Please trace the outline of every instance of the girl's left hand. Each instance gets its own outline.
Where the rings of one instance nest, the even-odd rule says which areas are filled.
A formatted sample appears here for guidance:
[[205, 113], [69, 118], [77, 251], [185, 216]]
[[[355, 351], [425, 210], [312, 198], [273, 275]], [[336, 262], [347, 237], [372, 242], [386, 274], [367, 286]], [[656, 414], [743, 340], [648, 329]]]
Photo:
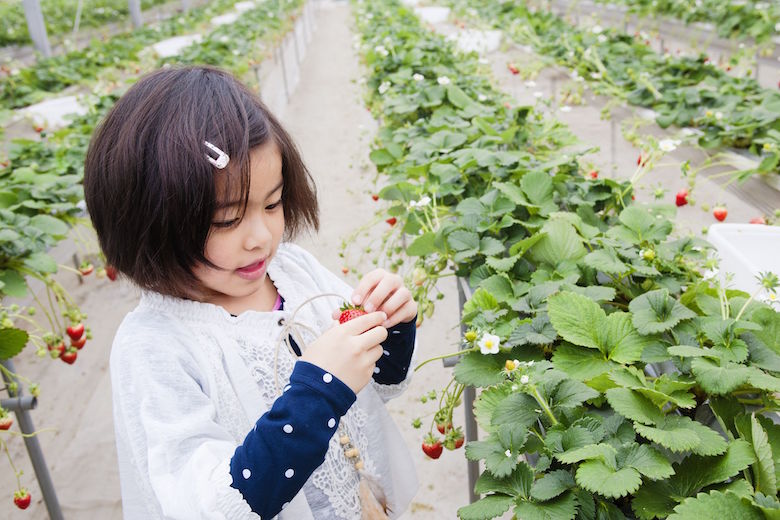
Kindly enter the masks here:
[[[404, 285], [403, 280], [399, 275], [390, 273], [382, 269], [375, 269], [367, 274], [361, 279], [352, 296], [352, 302], [356, 305], [362, 305], [366, 312], [383, 311], [387, 316], [387, 320], [381, 325], [386, 328], [392, 327], [399, 323], [407, 323], [417, 316], [417, 305], [413, 298], [411, 293]], [[337, 319], [341, 311], [335, 310], [333, 319]]]

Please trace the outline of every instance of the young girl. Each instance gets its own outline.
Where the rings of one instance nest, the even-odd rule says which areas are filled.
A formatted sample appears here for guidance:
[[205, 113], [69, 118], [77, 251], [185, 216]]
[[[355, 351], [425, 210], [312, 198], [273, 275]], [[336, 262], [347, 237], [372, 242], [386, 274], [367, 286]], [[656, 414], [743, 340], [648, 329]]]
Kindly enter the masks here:
[[[107, 261], [143, 290], [138, 307], [126, 317], [117, 331], [111, 354], [114, 416], [125, 519], [310, 519], [350, 519], [395, 517], [405, 510], [417, 488], [412, 460], [383, 403], [405, 390], [415, 343], [416, 305], [399, 277], [378, 269], [363, 277], [354, 291], [307, 252], [287, 241], [306, 228], [318, 228], [318, 210], [314, 185], [290, 137], [254, 94], [226, 73], [209, 67], [163, 69], [141, 79], [119, 100], [94, 135], [87, 154], [84, 181], [86, 203]], [[368, 314], [339, 325], [333, 322], [345, 300], [363, 305]]]

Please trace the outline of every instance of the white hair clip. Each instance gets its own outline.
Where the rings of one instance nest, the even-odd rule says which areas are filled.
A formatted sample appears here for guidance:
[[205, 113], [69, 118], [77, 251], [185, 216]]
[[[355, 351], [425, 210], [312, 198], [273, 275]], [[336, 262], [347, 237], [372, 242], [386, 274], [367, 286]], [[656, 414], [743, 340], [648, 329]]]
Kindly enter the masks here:
[[208, 141], [204, 141], [204, 144], [211, 150], [217, 154], [217, 158], [216, 159], [211, 156], [207, 153], [206, 156], [209, 162], [213, 165], [218, 169], [224, 169], [228, 165], [230, 158], [226, 153], [216, 146]]

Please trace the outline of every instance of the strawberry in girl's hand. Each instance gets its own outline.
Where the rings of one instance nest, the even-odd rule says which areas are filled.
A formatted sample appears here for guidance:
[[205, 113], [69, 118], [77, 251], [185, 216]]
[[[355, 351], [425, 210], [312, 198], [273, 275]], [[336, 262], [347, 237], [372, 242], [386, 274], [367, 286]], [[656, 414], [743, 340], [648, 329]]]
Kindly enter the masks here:
[[7, 414], [1, 417], [0, 418], [0, 430], [9, 430], [13, 423], [13, 417], [11, 417], [11, 416]]
[[689, 194], [687, 189], [683, 188], [677, 192], [675, 200], [676, 205], [679, 207], [686, 205], [688, 203], [687, 199], [688, 195]]
[[85, 327], [83, 323], [78, 323], [67, 328], [66, 331], [69, 337], [74, 341], [78, 340], [82, 337], [84, 333]]
[[440, 440], [429, 433], [425, 439], [422, 444], [422, 449], [425, 454], [429, 457], [433, 459], [437, 459], [442, 455], [443, 448], [442, 444]]
[[721, 222], [725, 220], [727, 216], [727, 210], [725, 207], [721, 206], [716, 206], [713, 211], [713, 215], [716, 220], [721, 221]]
[[340, 310], [342, 311], [338, 319], [339, 323], [342, 324], [347, 322], [360, 316], [367, 314], [365, 310], [361, 306], [357, 306], [350, 304], [344, 304]]
[[14, 504], [20, 509], [26, 509], [30, 504], [31, 500], [31, 496], [25, 488], [22, 488], [14, 493]]

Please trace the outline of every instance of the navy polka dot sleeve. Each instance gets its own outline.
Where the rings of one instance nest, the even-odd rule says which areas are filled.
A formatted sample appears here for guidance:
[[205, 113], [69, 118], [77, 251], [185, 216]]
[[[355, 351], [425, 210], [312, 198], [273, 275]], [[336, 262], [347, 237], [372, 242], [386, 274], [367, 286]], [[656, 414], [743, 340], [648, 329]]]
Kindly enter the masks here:
[[388, 338], [382, 343], [383, 355], [376, 363], [373, 379], [380, 384], [398, 384], [406, 379], [413, 353], [416, 334], [416, 318], [407, 323], [400, 323], [388, 329]]
[[323, 463], [330, 440], [336, 431], [339, 420], [356, 400], [356, 395], [350, 388], [334, 376], [315, 365], [299, 360], [295, 365], [288, 385], [269, 411], [259, 418], [254, 428], [236, 450], [230, 464], [230, 470], [233, 481], [231, 486], [240, 492], [253, 511], [262, 518], [270, 518], [276, 515], [298, 492], [315, 469]]

